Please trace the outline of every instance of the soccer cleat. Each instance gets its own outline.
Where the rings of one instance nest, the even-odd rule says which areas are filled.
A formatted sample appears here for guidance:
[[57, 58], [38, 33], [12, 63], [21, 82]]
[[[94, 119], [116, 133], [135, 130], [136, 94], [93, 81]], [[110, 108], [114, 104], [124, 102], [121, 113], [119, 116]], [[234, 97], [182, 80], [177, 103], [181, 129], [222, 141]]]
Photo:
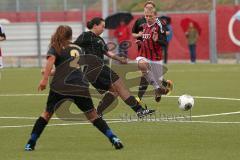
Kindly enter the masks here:
[[148, 108], [144, 109], [143, 108], [138, 111], [137, 112], [137, 116], [140, 118], [142, 118], [148, 115], [152, 115], [155, 111], [156, 110], [146, 109]]
[[110, 140], [112, 144], [115, 148], [116, 149], [118, 150], [123, 148], [124, 147], [121, 141], [118, 137], [115, 136], [110, 139]]
[[156, 102], [160, 102], [161, 98], [162, 95], [166, 95], [169, 91], [167, 88], [163, 87], [159, 88], [158, 87], [155, 91], [155, 100]]
[[29, 140], [25, 147], [25, 151], [33, 151], [35, 148], [36, 142], [35, 142], [31, 140]]

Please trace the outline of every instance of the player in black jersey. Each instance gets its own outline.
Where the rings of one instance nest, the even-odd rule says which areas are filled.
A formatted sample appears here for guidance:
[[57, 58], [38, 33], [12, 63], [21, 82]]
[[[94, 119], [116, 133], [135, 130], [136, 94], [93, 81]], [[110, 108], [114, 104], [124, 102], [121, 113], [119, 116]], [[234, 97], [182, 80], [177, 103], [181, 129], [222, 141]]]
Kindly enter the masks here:
[[[51, 118], [53, 114], [64, 101], [69, 99], [74, 102], [81, 111], [83, 111], [87, 119], [100, 131], [109, 139], [116, 149], [124, 148], [120, 140], [112, 131], [104, 120], [100, 117], [98, 115], [94, 107], [93, 108], [93, 103], [89, 93], [88, 85], [87, 81], [83, 82], [83, 72], [79, 69], [74, 68], [74, 69], [68, 76], [64, 77], [64, 83], [52, 84], [59, 82], [58, 75], [65, 72], [61, 67], [65, 65], [62, 64], [69, 62], [74, 64], [74, 60], [79, 56], [82, 51], [82, 49], [78, 46], [71, 44], [72, 34], [72, 29], [68, 26], [61, 25], [57, 28], [56, 32], [52, 36], [47, 55], [47, 61], [43, 75], [38, 88], [40, 91], [46, 89], [48, 79], [54, 64], [56, 69], [50, 89], [47, 102], [46, 109], [36, 121], [31, 133], [30, 139], [28, 141], [25, 147], [25, 151], [31, 151], [35, 149], [35, 146], [38, 139]], [[65, 94], [68, 93], [63, 90], [65, 86], [67, 89], [67, 85], [79, 85], [84, 93], [84, 96], [78, 96], [71, 94]]]
[[[140, 118], [146, 115], [151, 114], [155, 111], [153, 110], [144, 109], [130, 93], [126, 88], [121, 78], [111, 69], [106, 65], [104, 65], [101, 71], [94, 81], [88, 78], [92, 85], [101, 93], [106, 93], [102, 101], [98, 107], [98, 112], [101, 116], [103, 110], [108, 107], [115, 98], [119, 95], [123, 101], [135, 111]], [[109, 51], [107, 46], [104, 40], [99, 36], [103, 33], [105, 26], [105, 22], [102, 18], [96, 17], [87, 23], [87, 26], [90, 31], [82, 33], [77, 39], [74, 43], [78, 45], [84, 49], [86, 55], [94, 55], [98, 59], [103, 61], [104, 55], [116, 60], [120, 61], [122, 63], [126, 63], [126, 59], [124, 57], [120, 57], [113, 53]]]

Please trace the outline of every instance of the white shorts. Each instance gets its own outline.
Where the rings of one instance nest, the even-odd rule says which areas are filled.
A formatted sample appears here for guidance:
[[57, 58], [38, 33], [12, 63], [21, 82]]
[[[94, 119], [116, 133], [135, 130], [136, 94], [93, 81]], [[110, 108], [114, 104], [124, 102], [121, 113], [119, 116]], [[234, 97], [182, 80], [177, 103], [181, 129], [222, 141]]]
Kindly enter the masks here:
[[144, 60], [144, 61], [148, 62], [148, 63], [150, 66], [150, 70], [152, 71], [153, 75], [156, 80], [161, 80], [163, 79], [163, 75], [165, 72], [163, 71], [165, 67], [163, 67], [163, 60], [157, 61], [152, 61], [144, 57], [139, 56], [135, 58], [137, 59], [136, 60], [138, 64], [140, 60]]

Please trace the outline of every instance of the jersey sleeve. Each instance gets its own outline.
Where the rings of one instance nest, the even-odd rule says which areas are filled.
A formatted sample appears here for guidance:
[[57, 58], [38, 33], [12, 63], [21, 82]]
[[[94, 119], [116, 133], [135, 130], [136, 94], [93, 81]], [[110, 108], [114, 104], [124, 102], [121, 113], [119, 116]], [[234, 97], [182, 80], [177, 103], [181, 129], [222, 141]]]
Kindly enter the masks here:
[[105, 54], [106, 55], [109, 50], [108, 46], [107, 45], [103, 39], [101, 37], [101, 43], [100, 41], [98, 42], [102, 44], [100, 44], [102, 54]]
[[46, 56], [47, 60], [50, 56], [55, 56], [56, 58], [57, 54], [57, 53], [55, 49], [53, 48], [55, 47], [50, 47], [48, 51], [47, 52], [47, 58]]
[[146, 24], [146, 21], [144, 17], [141, 17], [137, 19], [134, 24], [132, 28], [132, 33], [138, 33], [143, 30], [142, 26], [145, 22]]
[[86, 44], [86, 42], [88, 38], [87, 39], [88, 36], [84, 33], [82, 33], [77, 39], [74, 43], [75, 44], [79, 46], [82, 46], [85, 42]]
[[134, 24], [132, 28], [132, 33], [138, 33], [138, 19], [137, 19]]

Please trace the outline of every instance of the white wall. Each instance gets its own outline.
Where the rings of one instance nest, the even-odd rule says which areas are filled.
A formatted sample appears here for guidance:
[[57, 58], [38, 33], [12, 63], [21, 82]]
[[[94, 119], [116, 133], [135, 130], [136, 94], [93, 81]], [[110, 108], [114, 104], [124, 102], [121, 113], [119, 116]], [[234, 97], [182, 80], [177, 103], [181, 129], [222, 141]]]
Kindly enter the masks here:
[[[37, 56], [38, 49], [37, 40], [38, 40], [37, 33], [37, 27], [36, 23], [9, 23], [11, 24], [6, 24], [2, 25], [4, 28], [7, 40], [0, 43], [4, 57], [7, 56]], [[51, 36], [54, 32], [58, 25], [62, 25], [62, 24], [71, 26], [73, 30], [73, 40], [75, 40], [82, 31], [82, 26], [80, 23], [72, 22], [43, 22], [45, 23], [41, 23], [40, 27], [41, 37], [41, 55], [46, 55], [46, 54]]]

